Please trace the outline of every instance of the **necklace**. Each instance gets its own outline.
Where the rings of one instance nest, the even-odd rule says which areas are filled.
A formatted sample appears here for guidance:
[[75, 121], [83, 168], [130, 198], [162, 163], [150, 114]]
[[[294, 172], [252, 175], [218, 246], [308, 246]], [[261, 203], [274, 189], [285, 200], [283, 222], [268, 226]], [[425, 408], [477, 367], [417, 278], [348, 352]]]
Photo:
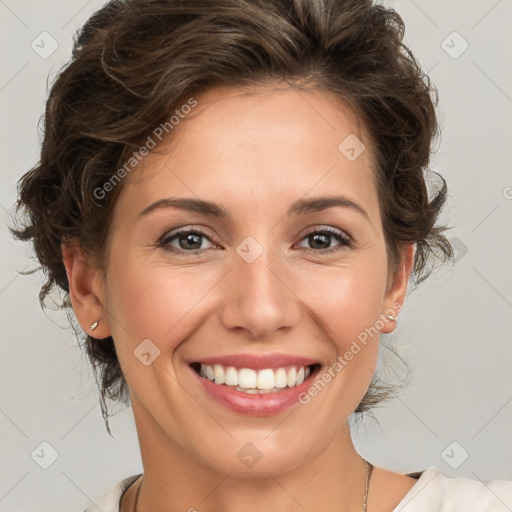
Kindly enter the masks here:
[[[372, 472], [373, 468], [373, 465], [367, 461], [365, 461], [368, 466], [368, 473], [366, 481], [365, 492], [363, 500], [363, 512], [367, 512], [367, 501], [369, 489], [369, 485]], [[139, 499], [140, 493], [141, 488], [142, 488], [143, 481], [141, 478], [141, 482], [138, 488], [136, 496], [135, 505], [133, 511], [133, 512], [137, 512], [137, 507]]]
[[365, 459], [365, 461], [368, 466], [368, 473], [366, 483], [365, 492], [363, 502], [363, 512], [367, 512], [367, 502], [369, 487], [370, 480], [373, 469], [373, 465], [367, 461]]

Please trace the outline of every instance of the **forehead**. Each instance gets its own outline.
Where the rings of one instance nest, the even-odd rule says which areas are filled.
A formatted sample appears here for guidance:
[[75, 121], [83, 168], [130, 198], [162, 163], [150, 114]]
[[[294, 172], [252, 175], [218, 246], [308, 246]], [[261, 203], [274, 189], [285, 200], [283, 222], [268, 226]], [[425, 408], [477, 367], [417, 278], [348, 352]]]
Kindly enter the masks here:
[[188, 114], [182, 115], [171, 131], [141, 162], [127, 180], [124, 201], [142, 210], [150, 202], [167, 195], [192, 197], [196, 196], [218, 202], [224, 197], [251, 199], [262, 208], [271, 205], [277, 194], [289, 204], [298, 196], [338, 191], [361, 201], [371, 202], [375, 193], [372, 148], [362, 122], [349, 108], [331, 94], [320, 90], [300, 90], [274, 85], [248, 89], [219, 87], [208, 90], [194, 97], [197, 104]]
[[[338, 145], [341, 137], [351, 135], [357, 136], [359, 140], [368, 141], [368, 135], [363, 122], [345, 102], [331, 92], [317, 89], [299, 89], [278, 82], [249, 88], [217, 87], [205, 91], [196, 97], [197, 105], [191, 113], [185, 116], [168, 139], [171, 146], [178, 141], [185, 130], [189, 136], [200, 135], [207, 142], [212, 139], [228, 137], [244, 143], [245, 148], [260, 143], [268, 146], [271, 140], [273, 151], [280, 144], [289, 151], [291, 143], [309, 139], [310, 146], [321, 141], [326, 151], [339, 151]], [[363, 158], [369, 163], [371, 151], [367, 151]], [[273, 135], [280, 137], [274, 141]], [[321, 149], [318, 143], [316, 149]]]

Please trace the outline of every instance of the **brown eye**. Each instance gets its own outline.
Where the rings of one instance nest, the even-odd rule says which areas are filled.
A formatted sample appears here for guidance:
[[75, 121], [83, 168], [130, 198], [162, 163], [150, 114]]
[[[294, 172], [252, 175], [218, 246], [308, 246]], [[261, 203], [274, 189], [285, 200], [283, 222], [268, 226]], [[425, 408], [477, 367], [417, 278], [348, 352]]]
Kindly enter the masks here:
[[[170, 235], [164, 236], [160, 241], [160, 245], [165, 249], [173, 252], [182, 253], [197, 253], [207, 249], [202, 246], [204, 239], [210, 240], [205, 233], [196, 228], [192, 230], [182, 230]], [[173, 244], [177, 243], [177, 247]]]
[[[312, 231], [302, 239], [308, 242], [309, 248], [318, 252], [330, 252], [342, 249], [345, 247], [350, 246], [350, 238], [343, 232], [329, 228], [323, 228]], [[331, 245], [333, 239], [339, 243], [333, 247]]]

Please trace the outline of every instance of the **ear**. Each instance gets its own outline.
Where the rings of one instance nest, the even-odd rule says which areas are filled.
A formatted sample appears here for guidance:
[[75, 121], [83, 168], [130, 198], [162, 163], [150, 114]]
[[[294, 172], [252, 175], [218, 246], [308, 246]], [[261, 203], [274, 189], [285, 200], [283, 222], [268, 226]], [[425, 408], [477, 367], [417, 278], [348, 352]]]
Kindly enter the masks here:
[[381, 317], [384, 322], [384, 326], [379, 331], [386, 334], [392, 332], [396, 326], [397, 320], [389, 319], [388, 314], [397, 318], [402, 308], [406, 293], [410, 275], [413, 267], [416, 245], [411, 243], [406, 245], [403, 250], [401, 263], [388, 288], [383, 303], [383, 309], [381, 312]]
[[[93, 266], [85, 255], [82, 248], [76, 239], [61, 244], [61, 248], [69, 286], [70, 298], [76, 318], [84, 331], [92, 337], [100, 339], [110, 336], [110, 330], [107, 320], [104, 304], [104, 283], [101, 271]], [[91, 325], [98, 321], [97, 327], [92, 330]]]

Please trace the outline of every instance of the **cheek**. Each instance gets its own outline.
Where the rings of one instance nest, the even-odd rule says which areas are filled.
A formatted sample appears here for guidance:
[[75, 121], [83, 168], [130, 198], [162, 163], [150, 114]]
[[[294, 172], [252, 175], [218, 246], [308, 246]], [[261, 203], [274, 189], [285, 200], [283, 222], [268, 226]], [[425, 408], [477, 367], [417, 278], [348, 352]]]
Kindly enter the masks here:
[[[317, 324], [322, 326], [332, 348], [328, 366], [323, 368], [317, 379], [299, 399], [314, 420], [311, 428], [320, 428], [324, 440], [332, 439], [338, 426], [342, 424], [356, 408], [368, 389], [377, 363], [379, 348], [379, 331], [376, 325], [380, 315], [386, 280], [386, 267], [380, 264], [378, 259], [372, 259], [373, 264], [369, 264], [369, 260], [361, 258], [357, 263], [353, 261], [342, 268], [321, 273], [315, 279], [316, 288], [310, 288], [308, 294], [308, 302], [318, 318]], [[302, 289], [306, 290], [306, 283], [312, 281], [303, 275]]]
[[382, 289], [383, 289], [382, 283], [378, 275], [373, 279], [367, 279], [371, 276], [364, 274], [363, 276], [355, 275], [347, 276], [347, 279], [342, 279], [340, 284], [342, 288], [337, 298], [337, 311], [332, 311], [333, 315], [337, 312], [338, 329], [335, 331], [342, 334], [344, 339], [357, 337], [360, 332], [369, 327], [375, 323], [379, 315], [383, 297]]
[[[380, 315], [386, 287], [386, 268], [377, 258], [367, 262], [360, 260], [336, 269], [331, 268], [327, 272], [319, 273], [315, 276], [305, 274], [301, 277], [303, 293], [307, 294], [309, 305], [322, 319], [329, 328], [328, 336], [334, 338], [340, 349], [366, 329], [375, 325]], [[313, 288], [310, 283], [316, 284]]]
[[375, 328], [380, 311], [381, 301], [381, 287], [376, 284], [380, 282], [377, 275], [374, 280], [363, 279], [358, 273], [352, 273], [339, 278], [337, 292], [333, 294], [332, 301], [325, 319], [329, 327], [328, 335], [335, 349], [330, 366], [325, 371], [324, 378], [335, 383], [330, 397], [333, 401], [332, 406], [339, 410], [343, 417], [346, 410], [336, 405], [341, 393], [349, 410], [353, 410], [357, 405], [369, 386], [378, 358], [379, 336], [379, 330]]
[[162, 351], [172, 351], [189, 334], [188, 329], [201, 309], [208, 300], [207, 292], [213, 288], [216, 280], [204, 272], [200, 275], [195, 268], [173, 268], [146, 264], [142, 261], [133, 259], [133, 263], [125, 261], [112, 270], [109, 281], [108, 293], [109, 305], [113, 319], [111, 323], [114, 339], [120, 344], [120, 352], [129, 350], [133, 351], [144, 339], [150, 339]]

